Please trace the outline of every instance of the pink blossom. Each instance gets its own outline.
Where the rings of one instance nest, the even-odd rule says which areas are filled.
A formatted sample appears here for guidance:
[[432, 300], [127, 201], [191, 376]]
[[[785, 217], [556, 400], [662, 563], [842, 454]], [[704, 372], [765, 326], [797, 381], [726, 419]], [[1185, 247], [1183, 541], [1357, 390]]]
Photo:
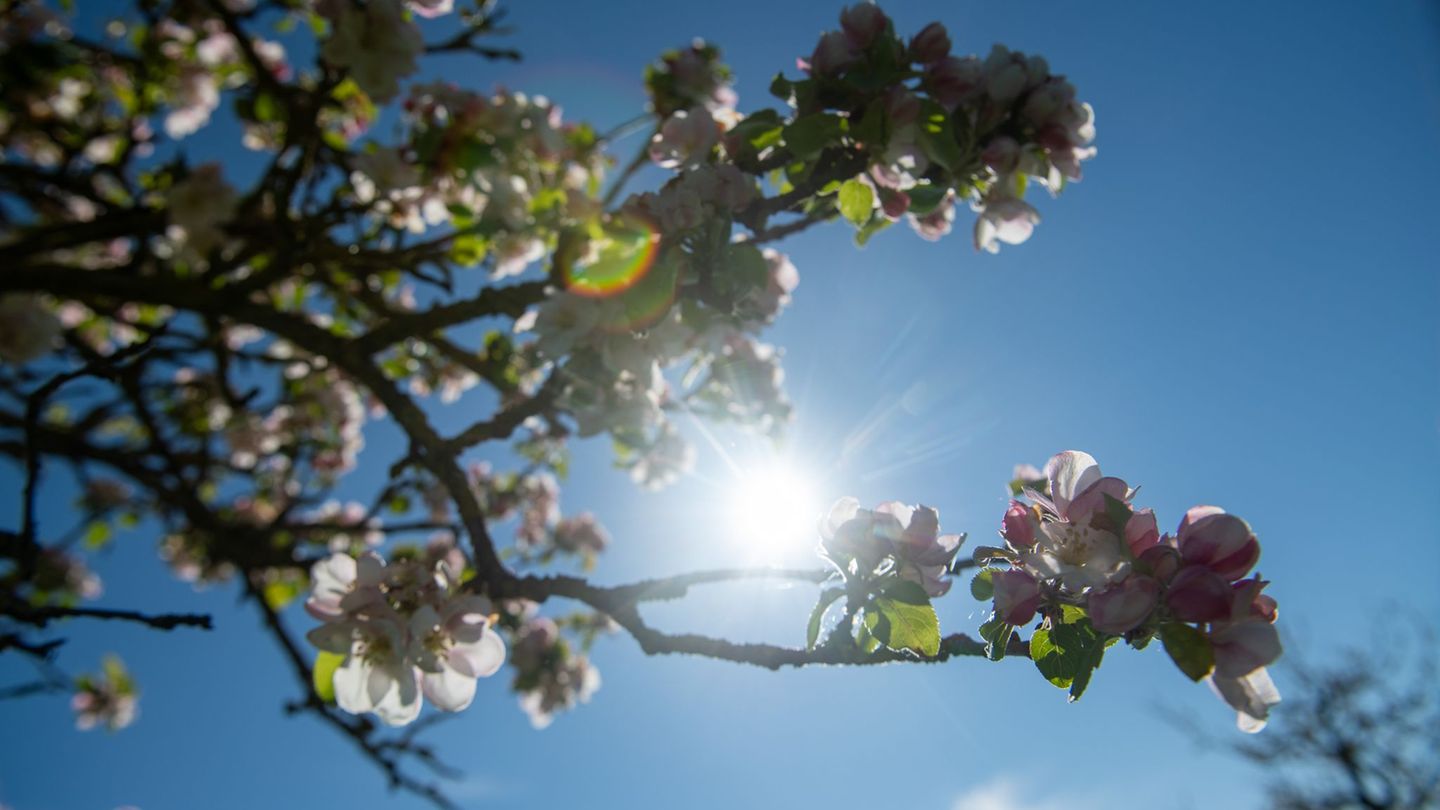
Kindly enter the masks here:
[[720, 128], [707, 110], [697, 107], [689, 110], [677, 111], [666, 120], [654, 137], [649, 148], [650, 159], [661, 167], [674, 169], [688, 164], [702, 162], [719, 140]]
[[1133, 511], [1125, 527], [1124, 538], [1132, 554], [1138, 557], [1145, 551], [1158, 544], [1160, 538], [1157, 521], [1153, 510], [1147, 508]]
[[1034, 207], [1022, 200], [1012, 196], [990, 196], [985, 199], [980, 207], [974, 230], [975, 250], [998, 253], [1000, 241], [1009, 244], [1022, 244], [1031, 236], [1035, 225], [1040, 222], [1040, 215]]
[[910, 58], [915, 62], [925, 65], [930, 65], [938, 62], [948, 57], [952, 44], [946, 28], [940, 22], [932, 22], [927, 25], [911, 39], [909, 46]]
[[1219, 624], [1212, 630], [1210, 637], [1215, 657], [1215, 675], [1222, 677], [1238, 678], [1275, 662], [1283, 652], [1278, 632], [1270, 622], [1259, 618], [1247, 618], [1241, 621]]
[[948, 111], [952, 111], [961, 104], [971, 100], [979, 87], [984, 75], [982, 63], [973, 55], [962, 58], [952, 56], [932, 64], [926, 72], [923, 81], [931, 96]]
[[1026, 625], [1033, 617], [1040, 604], [1042, 596], [1039, 583], [1033, 576], [1020, 569], [1001, 570], [992, 573], [992, 581], [994, 592], [994, 609], [997, 616], [1005, 623], [1018, 626]]
[[1228, 581], [1234, 581], [1244, 576], [1254, 565], [1260, 554], [1258, 541], [1245, 521], [1217, 507], [1209, 506], [1197, 506], [1187, 512], [1179, 527], [1177, 541], [1180, 552], [1187, 562], [1206, 566]]
[[1188, 622], [1206, 622], [1224, 619], [1231, 615], [1232, 591], [1228, 583], [1208, 569], [1199, 565], [1189, 565], [1179, 571], [1169, 583], [1166, 595], [1166, 602], [1175, 618]]
[[1126, 633], [1143, 623], [1150, 615], [1159, 600], [1160, 584], [1148, 576], [1134, 575], [1101, 591], [1091, 594], [1087, 602], [1087, 607], [1092, 624], [1098, 631], [1120, 635]]
[[1022, 503], [1012, 500], [1003, 518], [1001, 534], [1014, 548], [1021, 549], [1033, 546], [1035, 542], [1036, 522], [1033, 512]]
[[822, 35], [810, 59], [811, 70], [814, 75], [823, 77], [834, 76], [842, 72], [858, 61], [860, 55], [848, 37], [843, 32], [833, 31]]
[[872, 2], [861, 2], [844, 9], [839, 18], [845, 36], [855, 48], [862, 51], [869, 47], [876, 37], [883, 33], [889, 24], [889, 20], [882, 10]]

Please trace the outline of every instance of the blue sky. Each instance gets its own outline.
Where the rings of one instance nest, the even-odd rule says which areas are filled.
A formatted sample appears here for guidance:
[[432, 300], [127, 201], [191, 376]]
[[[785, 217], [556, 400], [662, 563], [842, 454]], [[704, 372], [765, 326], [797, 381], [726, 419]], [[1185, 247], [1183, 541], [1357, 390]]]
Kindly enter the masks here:
[[[840, 495], [936, 505], [945, 528], [984, 543], [998, 525], [1011, 466], [1073, 447], [1094, 453], [1108, 474], [1126, 477], [1168, 528], [1194, 503], [1215, 503], [1248, 519], [1259, 535], [1285, 633], [1310, 661], [1374, 642], [1385, 617], [1440, 609], [1440, 531], [1429, 513], [1440, 500], [1440, 274], [1431, 255], [1440, 171], [1440, 13], [1422, 3], [966, 4], [915, 1], [885, 4], [902, 32], [943, 20], [958, 50], [984, 53], [994, 41], [1046, 57], [1096, 108], [1099, 155], [1059, 201], [1038, 200], [1045, 219], [1030, 242], [993, 256], [973, 253], [964, 211], [952, 237], [932, 245], [897, 227], [857, 252], [844, 225], [822, 227], [785, 243], [803, 279], [793, 305], [769, 336], [782, 347], [797, 418], [785, 447], [797, 469], [808, 470], [821, 507]], [[627, 636], [596, 645], [604, 685], [591, 703], [535, 733], [501, 682], [483, 682], [473, 707], [429, 737], [467, 775], [453, 795], [473, 807], [900, 807], [965, 810], [1262, 805], [1261, 773], [1201, 747], [1161, 718], [1161, 709], [1191, 714], [1211, 736], [1233, 735], [1233, 715], [1203, 687], [1189, 683], [1158, 650], [1114, 649], [1083, 700], [1071, 706], [1023, 660], [776, 673], [695, 658], [646, 659]], [[297, 694], [284, 663], [229, 587], [195, 594], [156, 564], [152, 537], [130, 535], [99, 563], [109, 606], [213, 611], [219, 630], [206, 636], [76, 624], [63, 660], [77, 670], [119, 650], [145, 690], [140, 721], [121, 735], [77, 734], [61, 697], [1, 704], [0, 801], [22, 810], [301, 807], [420, 808], [417, 799], [384, 796], [382, 777], [314, 719], [284, 717], [280, 704]], [[771, 104], [764, 87], [836, 23], [839, 3], [529, 2], [511, 9], [523, 65], [445, 61], [436, 69], [453, 81], [541, 92], [603, 129], [640, 111], [642, 67], [660, 52], [700, 35], [721, 45], [737, 74], [742, 111]], [[734, 477], [723, 456], [747, 466], [763, 455], [747, 436], [720, 431], [693, 476], [659, 495], [640, 492], [612, 465], [605, 442], [580, 444], [563, 507], [597, 511], [617, 540], [594, 574], [606, 583], [756, 559], [808, 563], [813, 538], [778, 539], [763, 553], [733, 536]], [[660, 627], [800, 644], [814, 589], [745, 586], [709, 590], [646, 614]], [[982, 610], [960, 586], [939, 603], [943, 630], [974, 632]], [[361, 462], [389, 463], [396, 445], [381, 432]], [[24, 671], [3, 661], [0, 685]]]

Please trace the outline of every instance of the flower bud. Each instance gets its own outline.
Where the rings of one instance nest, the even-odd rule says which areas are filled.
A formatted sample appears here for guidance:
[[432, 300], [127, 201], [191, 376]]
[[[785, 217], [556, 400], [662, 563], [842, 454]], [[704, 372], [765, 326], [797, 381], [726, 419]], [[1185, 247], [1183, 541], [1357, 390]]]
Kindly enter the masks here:
[[1041, 594], [1039, 584], [1029, 573], [1016, 569], [994, 572], [992, 579], [994, 591], [994, 608], [996, 615], [1007, 624], [1019, 626], [1027, 624], [1033, 617], [1041, 602]]
[[1035, 544], [1035, 528], [1033, 515], [1027, 507], [1019, 502], [1013, 500], [1003, 519], [1001, 534], [1014, 548], [1029, 548]]
[[932, 97], [948, 111], [952, 111], [958, 106], [972, 97], [983, 80], [984, 72], [982, 64], [975, 56], [961, 57], [949, 57], [932, 65], [926, 73], [924, 83]]
[[1245, 521], [1216, 507], [1198, 506], [1188, 511], [1178, 530], [1178, 547], [1186, 562], [1206, 566], [1229, 582], [1243, 577], [1253, 566], [1259, 557], [1259, 544]]
[[1019, 163], [1020, 153], [1020, 145], [1012, 138], [1001, 135], [992, 139], [981, 152], [981, 161], [1001, 175], [1008, 174], [1014, 171]]
[[884, 32], [889, 21], [885, 14], [878, 6], [870, 2], [862, 2], [845, 9], [841, 14], [840, 21], [845, 36], [856, 49], [863, 50], [869, 47], [876, 37]]
[[1243, 621], [1221, 625], [1214, 630], [1210, 636], [1215, 658], [1215, 673], [1216, 677], [1237, 678], [1246, 675], [1277, 660], [1283, 651], [1278, 632], [1272, 624], [1261, 619], [1248, 619]]
[[889, 189], [880, 189], [879, 194], [882, 211], [889, 220], [897, 220], [908, 211], [911, 203], [910, 196], [902, 191], [893, 191]]
[[1132, 554], [1139, 556], [1148, 549], [1155, 546], [1159, 541], [1158, 525], [1153, 510], [1146, 508], [1134, 512], [1125, 527], [1124, 538]]
[[948, 57], [952, 44], [945, 27], [940, 22], [932, 22], [926, 26], [911, 39], [909, 46], [910, 57], [913, 61], [927, 66], [938, 62]]
[[1185, 622], [1206, 622], [1227, 619], [1231, 615], [1232, 593], [1228, 583], [1203, 565], [1189, 565], [1182, 569], [1169, 584], [1165, 599], [1175, 617]]
[[1158, 543], [1138, 554], [1138, 559], [1141, 564], [1149, 568], [1152, 576], [1162, 583], [1169, 583], [1184, 564], [1178, 552], [1172, 545]]
[[1159, 582], [1149, 577], [1136, 575], [1110, 586], [1104, 590], [1090, 595], [1087, 606], [1092, 625], [1099, 631], [1118, 635], [1126, 633], [1143, 623], [1150, 615], [1157, 603], [1160, 590]]
[[817, 44], [810, 61], [812, 74], [821, 77], [835, 76], [854, 64], [859, 59], [859, 54], [844, 33], [831, 31], [824, 34]]

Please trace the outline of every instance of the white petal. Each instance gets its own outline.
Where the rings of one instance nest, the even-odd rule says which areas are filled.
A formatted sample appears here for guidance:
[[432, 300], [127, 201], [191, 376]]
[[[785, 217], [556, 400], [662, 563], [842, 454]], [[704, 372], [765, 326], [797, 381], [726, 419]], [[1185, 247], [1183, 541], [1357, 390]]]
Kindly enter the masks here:
[[1062, 515], [1066, 512], [1072, 499], [1102, 477], [1098, 464], [1094, 458], [1087, 453], [1072, 450], [1059, 453], [1050, 459], [1045, 468], [1045, 474], [1051, 483], [1051, 499]]
[[498, 633], [488, 630], [478, 641], [468, 644], [456, 644], [451, 650], [447, 660], [456, 670], [472, 678], [489, 676], [494, 674], [504, 662], [506, 654], [506, 646]]
[[333, 680], [336, 702], [344, 711], [354, 714], [362, 714], [373, 709], [373, 704], [369, 699], [365, 688], [368, 678], [370, 666], [359, 656], [352, 654], [336, 669]]
[[391, 674], [390, 679], [398, 688], [393, 689], [386, 695], [384, 700], [375, 706], [374, 711], [383, 722], [391, 726], [407, 725], [418, 717], [423, 703], [418, 685], [418, 671], [413, 667], [404, 667], [398, 671]]
[[827, 540], [832, 539], [840, 526], [854, 517], [859, 509], [859, 500], [853, 497], [847, 496], [836, 501], [820, 524], [820, 535]]
[[422, 688], [425, 696], [440, 710], [451, 712], [460, 711], [468, 707], [473, 700], [476, 690], [476, 680], [448, 667], [442, 667], [440, 671], [435, 673], [425, 673], [422, 678]]

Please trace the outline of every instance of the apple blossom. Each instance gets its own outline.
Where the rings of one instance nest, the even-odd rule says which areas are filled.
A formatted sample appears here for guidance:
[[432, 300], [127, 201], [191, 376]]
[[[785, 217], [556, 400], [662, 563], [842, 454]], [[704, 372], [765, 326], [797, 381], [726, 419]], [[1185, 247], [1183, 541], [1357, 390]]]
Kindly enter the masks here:
[[76, 680], [74, 693], [71, 699], [71, 707], [76, 715], [76, 728], [84, 732], [102, 725], [107, 731], [114, 732], [130, 726], [138, 716], [138, 691], [133, 680], [118, 657], [111, 655], [104, 658], [100, 675], [85, 675]]
[[1197, 506], [1187, 512], [1177, 532], [1177, 547], [1187, 563], [1204, 565], [1226, 580], [1233, 581], [1242, 577], [1253, 567], [1259, 556], [1258, 542], [1245, 521], [1214, 506]]
[[361, 9], [348, 0], [331, 5], [336, 9], [331, 36], [322, 43], [321, 53], [326, 61], [336, 67], [348, 70], [349, 74], [364, 92], [377, 101], [388, 101], [399, 93], [399, 79], [414, 73], [418, 69], [416, 58], [423, 49], [423, 41], [417, 28], [405, 18], [401, 0], [368, 0]]
[[911, 59], [923, 65], [930, 65], [938, 62], [948, 57], [952, 44], [946, 28], [940, 22], [931, 22], [909, 40], [909, 54]]
[[992, 575], [994, 591], [994, 614], [1007, 624], [1019, 626], [1028, 624], [1042, 603], [1042, 594], [1039, 583], [1032, 575], [1021, 569], [997, 570]]
[[172, 187], [166, 196], [166, 205], [171, 222], [179, 229], [180, 240], [192, 254], [202, 256], [221, 244], [225, 238], [222, 226], [236, 215], [238, 198], [233, 188], [224, 180], [222, 166], [218, 163], [207, 163], [192, 170], [186, 178]]
[[348, 556], [337, 554], [318, 563], [312, 570], [312, 594], [305, 607], [323, 623], [306, 636], [319, 649], [345, 658], [334, 672], [334, 696], [339, 707], [354, 714], [373, 713], [388, 725], [405, 725], [417, 718], [424, 697], [442, 711], [458, 711], [468, 706], [474, 696], [476, 679], [494, 674], [505, 659], [505, 644], [489, 626], [491, 609], [488, 599], [458, 592], [455, 565], [439, 561], [428, 564], [413, 558], [398, 559], [388, 566], [378, 555], [368, 554], [348, 563]]
[[1168, 583], [1165, 597], [1166, 603], [1175, 617], [1185, 622], [1208, 622], [1228, 617], [1231, 611], [1232, 590], [1226, 581], [1203, 566], [1190, 565], [1180, 569]]
[[1281, 697], [1266, 669], [1262, 667], [1240, 677], [1228, 677], [1216, 674], [1207, 677], [1206, 681], [1217, 696], [1237, 711], [1237, 727], [1245, 733], [1257, 733], [1265, 727], [1270, 709], [1281, 702]]
[[1117, 583], [1091, 594], [1087, 600], [1087, 608], [1093, 627], [1102, 632], [1122, 635], [1141, 625], [1151, 614], [1157, 603], [1161, 585], [1154, 579], [1141, 575], [1132, 575]]
[[886, 31], [890, 22], [884, 12], [874, 2], [860, 2], [846, 8], [841, 12], [840, 21], [845, 36], [855, 48], [862, 51], [868, 48], [875, 39]]
[[1040, 216], [1034, 207], [1018, 198], [1002, 194], [988, 195], [975, 205], [978, 215], [974, 229], [974, 243], [976, 251], [998, 252], [1000, 242], [1019, 245], [1029, 239], [1035, 226], [1040, 220]]

